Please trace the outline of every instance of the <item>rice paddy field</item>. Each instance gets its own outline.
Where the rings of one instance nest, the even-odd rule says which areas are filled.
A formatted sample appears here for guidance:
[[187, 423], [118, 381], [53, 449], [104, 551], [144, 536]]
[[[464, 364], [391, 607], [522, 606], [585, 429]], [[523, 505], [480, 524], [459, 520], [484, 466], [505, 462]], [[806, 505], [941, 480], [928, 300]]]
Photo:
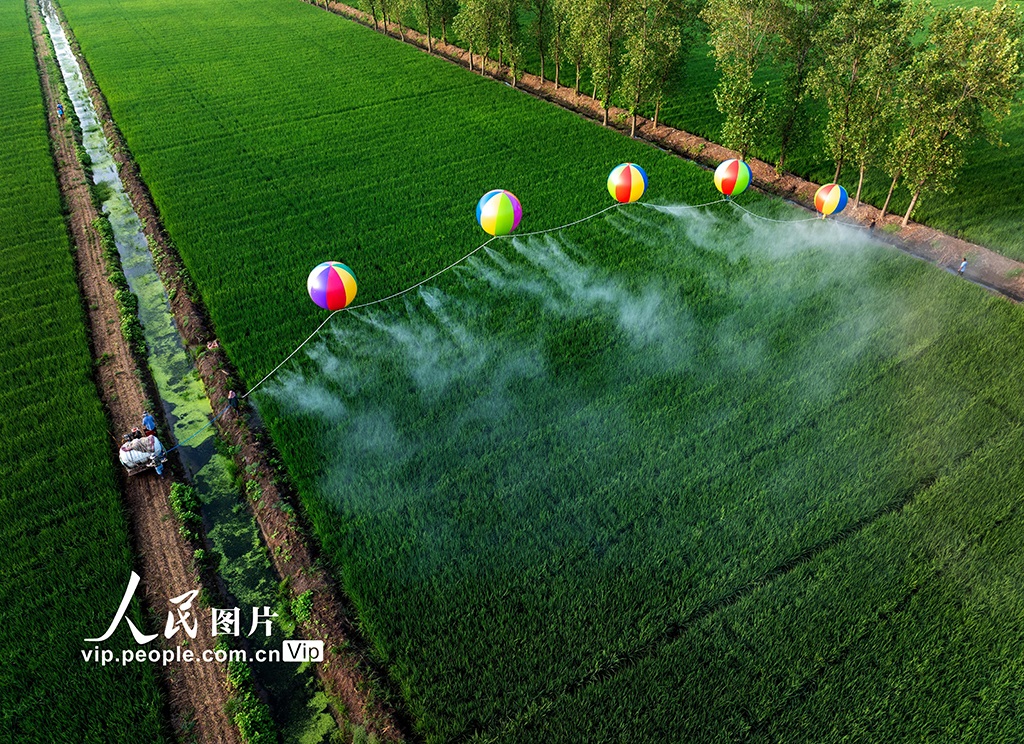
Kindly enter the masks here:
[[332, 258], [352, 266], [360, 283], [358, 302], [385, 298], [448, 265], [484, 242], [472, 210], [485, 190], [507, 187], [523, 200], [523, 233], [572, 223], [609, 206], [605, 175], [620, 161], [640, 162], [651, 177], [645, 203], [617, 208], [571, 227], [492, 242], [459, 267], [396, 300], [336, 317], [304, 352], [254, 394], [335, 577], [358, 611], [359, 625], [418, 739], [429, 741], [1010, 741], [1022, 738], [1020, 440], [1023, 397], [1011, 371], [1022, 364], [1020, 309], [952, 275], [870, 242], [866, 235], [749, 194], [734, 206], [716, 201], [710, 173], [296, 0], [66, 0], [61, 5], [233, 361], [252, 386], [325, 317], [307, 299], [304, 278], [313, 265]]
[[[109, 449], [107, 425], [92, 378], [92, 365], [74, 267], [52, 163], [42, 97], [24, 5], [19, 2], [0, 3], [0, 76], [4, 81], [4, 105], [0, 120], [0, 175], [7, 195], [0, 209], [0, 389], [0, 542], [4, 547], [0, 581], [0, 742], [129, 742], [162, 740], [161, 703], [153, 671], [143, 664], [123, 669], [82, 663], [83, 638], [111, 622], [107, 614], [112, 598], [121, 597], [132, 565], [127, 532]], [[133, 621], [140, 623], [138, 608], [133, 606]]]

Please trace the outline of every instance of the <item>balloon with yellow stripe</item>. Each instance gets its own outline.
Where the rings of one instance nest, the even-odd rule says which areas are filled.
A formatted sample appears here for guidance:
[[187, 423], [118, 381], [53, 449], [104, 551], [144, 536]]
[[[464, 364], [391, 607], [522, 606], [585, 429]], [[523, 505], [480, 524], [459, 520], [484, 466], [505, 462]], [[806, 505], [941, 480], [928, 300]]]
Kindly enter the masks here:
[[834, 183], [830, 183], [821, 186], [817, 191], [814, 198], [815, 209], [820, 212], [823, 217], [841, 212], [845, 207], [848, 201], [848, 195], [844, 187]]
[[356, 280], [353, 270], [341, 262], [329, 261], [320, 264], [311, 271], [307, 280], [307, 290], [313, 302], [325, 310], [334, 311], [342, 309], [348, 306], [356, 296], [357, 288]]
[[501, 236], [511, 234], [518, 226], [522, 217], [522, 207], [517, 197], [510, 192], [502, 189], [495, 189], [486, 193], [479, 201], [476, 210], [477, 221], [485, 232], [493, 236]]
[[646, 173], [640, 166], [630, 163], [624, 163], [615, 167], [609, 175], [607, 183], [608, 190], [612, 197], [621, 203], [632, 203], [641, 198], [645, 192], [648, 184], [648, 178]]

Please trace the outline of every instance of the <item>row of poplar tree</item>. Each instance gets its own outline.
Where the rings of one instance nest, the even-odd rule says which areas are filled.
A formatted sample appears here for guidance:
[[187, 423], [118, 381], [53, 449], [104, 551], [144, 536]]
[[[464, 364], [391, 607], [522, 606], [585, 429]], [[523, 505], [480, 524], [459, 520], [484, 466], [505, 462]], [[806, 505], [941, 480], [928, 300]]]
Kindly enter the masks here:
[[892, 180], [882, 217], [898, 184], [903, 183], [912, 195], [905, 223], [924, 191], [948, 192], [962, 164], [967, 145], [979, 136], [999, 142], [998, 123], [1008, 114], [1021, 89], [1022, 18], [1017, 8], [998, 0], [992, 9], [954, 7], [935, 10], [922, 0], [360, 0], [375, 22], [396, 22], [404, 38], [404, 22], [413, 17], [432, 45], [435, 35], [446, 41], [450, 29], [470, 53], [470, 66], [493, 59], [515, 84], [529, 46], [538, 58], [541, 79], [553, 70], [557, 85], [566, 67], [572, 69], [578, 94], [582, 71], [589, 73], [593, 97], [601, 101], [606, 125], [609, 105], [618, 104], [632, 116], [634, 134], [639, 109], [653, 110], [655, 127], [668, 82], [697, 46], [708, 44], [720, 74], [714, 100], [724, 117], [720, 141], [745, 157], [752, 150], [777, 153], [776, 168], [781, 171], [794, 144], [811, 132], [808, 99], [821, 100], [827, 113], [824, 142], [836, 165], [836, 181], [845, 164], [860, 170], [854, 204], [859, 203], [866, 168], [879, 166]]

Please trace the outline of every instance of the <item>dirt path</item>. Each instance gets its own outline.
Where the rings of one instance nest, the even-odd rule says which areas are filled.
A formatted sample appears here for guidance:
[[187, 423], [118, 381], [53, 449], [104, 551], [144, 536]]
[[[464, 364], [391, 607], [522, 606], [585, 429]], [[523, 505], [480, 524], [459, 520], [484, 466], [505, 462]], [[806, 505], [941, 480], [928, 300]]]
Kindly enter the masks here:
[[[87, 310], [94, 359], [105, 360], [97, 369], [97, 383], [115, 435], [139, 424], [146, 396], [136, 366], [122, 335], [113, 285], [107, 280], [100, 236], [91, 223], [97, 216], [84, 171], [79, 163], [69, 122], [56, 116], [56, 104], [61, 98], [60, 80], [51, 79], [47, 61], [52, 55], [36, 4], [30, 0], [28, 6], [41, 81], [46, 101], [59, 184], [68, 205], [79, 279]], [[180, 536], [168, 500], [170, 481], [151, 472], [124, 480], [123, 489], [143, 592], [143, 606], [156, 622], [167, 613], [169, 598], [200, 586], [191, 565], [192, 551]], [[236, 729], [223, 711], [228, 698], [225, 666], [217, 663], [195, 663], [160, 668], [169, 704], [173, 730], [179, 741], [240, 742]], [[198, 653], [214, 646], [208, 636], [200, 632], [190, 646]], [[112, 612], [120, 597], [110, 597]]]
[[[306, 535], [312, 532], [298, 515], [297, 500], [268, 463], [280, 460], [269, 444], [248, 426], [245, 406], [239, 414], [227, 414], [216, 423], [220, 436], [238, 448], [238, 470], [251, 485], [246, 492], [259, 493], [259, 498], [248, 500], [279, 578], [287, 578], [293, 598], [310, 591], [313, 600], [310, 620], [300, 625], [304, 638], [324, 640], [328, 660], [314, 667], [330, 695], [341, 702], [345, 710], [336, 712], [343, 731], [347, 722], [360, 726], [383, 742], [403, 742], [405, 721], [384, 705], [369, 679], [384, 679], [372, 663], [357, 630], [354, 611], [317, 560], [317, 547]], [[193, 297], [197, 290], [185, 280], [180, 261], [123, 136], [115, 125], [105, 101], [68, 25], [64, 23], [71, 46], [78, 57], [84, 78], [119, 169], [119, 175], [150, 240], [160, 248], [154, 251], [155, 266], [172, 300], [172, 311], [189, 351], [197, 357], [196, 365], [215, 412], [225, 407], [229, 389], [244, 390], [220, 345], [208, 346], [215, 339], [204, 308]], [[223, 705], [210, 696], [211, 705], [219, 711]]]
[[[849, 207], [842, 215], [840, 221], [867, 227], [876, 222], [875, 238], [953, 272], [965, 256], [968, 260], [967, 279], [1018, 302], [1024, 301], [1024, 264], [979, 245], [967, 242], [916, 222], [900, 229], [902, 217], [891, 214], [879, 222], [880, 209], [863, 203], [855, 210]], [[696, 135], [660, 124], [656, 128], [652, 120], [637, 116], [636, 136], [683, 157], [708, 167], [715, 167], [724, 160], [739, 157], [738, 153]], [[603, 113], [600, 103], [594, 98], [524, 72], [515, 82], [515, 86], [531, 94], [591, 119], [601, 122]], [[778, 174], [772, 165], [756, 159], [748, 158], [754, 176], [755, 186], [766, 192], [788, 199], [813, 212], [813, 197], [820, 185], [786, 173]], [[469, 51], [436, 39], [432, 43], [434, 54], [464, 67], [470, 67]], [[330, 11], [371, 27], [376, 26], [369, 14], [345, 4], [325, 0]], [[507, 83], [512, 83], [511, 70], [487, 59], [485, 72], [481, 72], [481, 55], [473, 55], [474, 71]], [[608, 113], [609, 126], [629, 134], [631, 121], [627, 111], [612, 106]], [[406, 41], [427, 50], [427, 39], [420, 32], [406, 28], [403, 35]], [[389, 23], [386, 33], [397, 38], [403, 36], [397, 24]], [[376, 28], [383, 33], [384, 23], [379, 21]], [[314, 0], [303, 0], [319, 7], [324, 7]]]

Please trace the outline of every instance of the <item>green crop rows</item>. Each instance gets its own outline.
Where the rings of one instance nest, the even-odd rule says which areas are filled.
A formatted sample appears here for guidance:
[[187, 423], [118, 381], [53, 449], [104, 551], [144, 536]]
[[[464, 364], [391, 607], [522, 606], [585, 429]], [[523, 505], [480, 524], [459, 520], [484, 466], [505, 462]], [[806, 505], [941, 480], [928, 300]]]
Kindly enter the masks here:
[[[496, 243], [465, 266], [395, 303], [335, 319], [325, 334], [256, 396], [322, 544], [396, 693], [425, 740], [602, 741], [825, 740], [831, 732], [858, 732], [869, 741], [965, 739], [992, 725], [1006, 741], [1022, 737], [1020, 716], [1004, 715], [1020, 697], [1012, 644], [1019, 642], [1015, 479], [1022, 398], [1007, 371], [1021, 366], [1019, 310], [965, 282], [825, 223], [759, 223], [722, 204], [703, 214], [635, 205], [546, 238]], [[294, 0], [236, 3], [158, 0], [65, 0], [66, 14], [234, 362], [252, 385], [323, 318], [305, 296], [304, 276], [320, 260], [345, 260], [360, 278], [359, 301], [384, 297], [451, 262], [482, 241], [471, 214], [480, 193], [509, 187], [524, 201], [524, 231], [565, 224], [609, 204], [603, 178], [618, 161], [640, 161], [651, 176], [650, 202], [705, 202], [716, 196], [707, 172]], [[779, 204], [748, 197], [744, 205], [777, 218], [801, 217]]]
[[93, 382], [82, 308], [52, 165], [39, 82], [24, 4], [15, 0], [0, 4], [0, 76], [4, 81], [4, 106], [0, 121], [0, 172], [6, 197], [0, 208], [0, 272], [2, 276], [0, 343], [0, 541], [5, 546], [0, 579], [0, 742], [132, 742], [161, 740], [160, 701], [153, 671], [144, 665], [121, 668], [83, 662], [84, 639], [102, 633], [124, 591], [131, 567], [127, 532], [112, 464], [107, 426]]

